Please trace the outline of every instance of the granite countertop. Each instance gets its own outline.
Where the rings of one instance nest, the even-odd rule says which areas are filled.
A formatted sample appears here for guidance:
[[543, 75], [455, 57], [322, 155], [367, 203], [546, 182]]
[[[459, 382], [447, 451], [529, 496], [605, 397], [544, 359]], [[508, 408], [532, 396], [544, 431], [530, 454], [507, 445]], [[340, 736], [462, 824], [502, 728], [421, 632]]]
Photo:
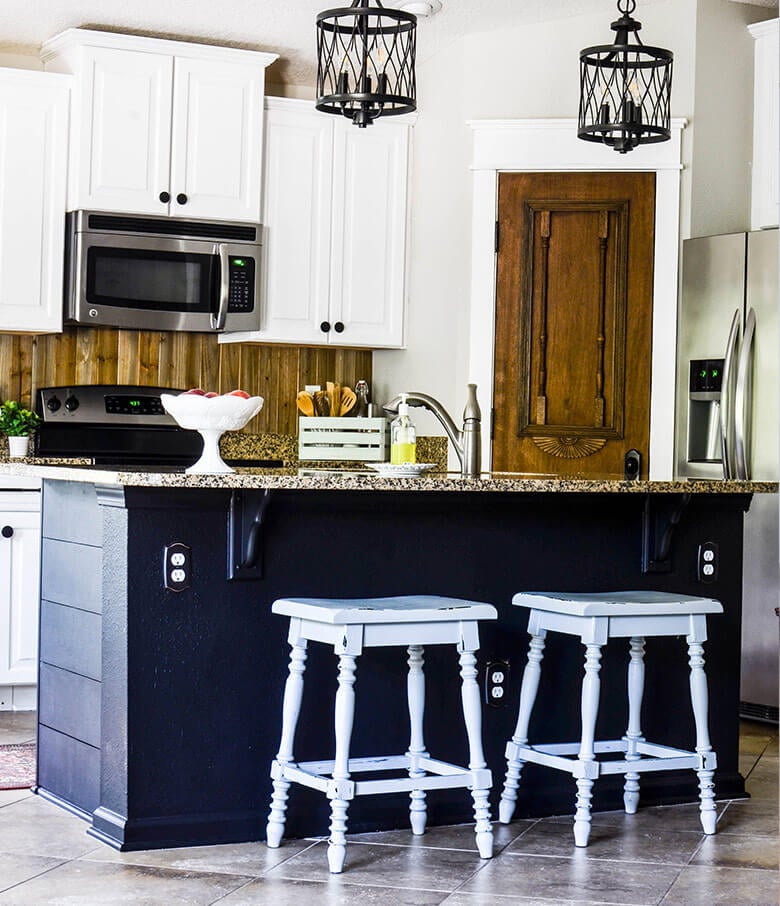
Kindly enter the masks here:
[[606, 479], [530, 475], [518, 473], [484, 473], [479, 479], [463, 479], [458, 473], [430, 472], [419, 478], [386, 478], [367, 470], [319, 470], [308, 468], [240, 468], [230, 475], [186, 475], [183, 468], [160, 470], [153, 467], [112, 467], [94, 466], [85, 461], [27, 459], [23, 460], [0, 462], [0, 476], [14, 476], [135, 487], [269, 489], [336, 491], [497, 492], [531, 493], [550, 492], [620, 493], [705, 493], [732, 494], [777, 493], [779, 483], [763, 481], [686, 480], [629, 482]]

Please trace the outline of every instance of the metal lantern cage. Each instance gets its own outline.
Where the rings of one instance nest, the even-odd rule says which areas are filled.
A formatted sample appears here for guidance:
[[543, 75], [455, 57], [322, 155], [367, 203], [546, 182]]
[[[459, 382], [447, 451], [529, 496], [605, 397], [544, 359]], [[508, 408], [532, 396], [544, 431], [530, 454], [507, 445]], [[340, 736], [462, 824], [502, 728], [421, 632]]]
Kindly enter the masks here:
[[379, 0], [355, 0], [349, 8], [327, 10], [319, 14], [316, 21], [318, 52], [317, 91], [316, 110], [346, 116], [361, 128], [368, 126], [380, 115], [398, 115], [416, 110], [416, 86], [415, 65], [417, 17], [411, 13], [383, 7]]
[[[673, 53], [666, 49], [643, 45], [638, 33], [642, 25], [631, 16], [637, 6], [635, 0], [618, 0], [617, 7], [622, 16], [610, 25], [616, 33], [614, 44], [588, 47], [580, 52], [580, 97], [578, 137], [587, 141], [603, 143], [624, 154], [640, 144], [661, 142], [670, 139], [670, 120]], [[632, 35], [636, 43], [629, 43]]]

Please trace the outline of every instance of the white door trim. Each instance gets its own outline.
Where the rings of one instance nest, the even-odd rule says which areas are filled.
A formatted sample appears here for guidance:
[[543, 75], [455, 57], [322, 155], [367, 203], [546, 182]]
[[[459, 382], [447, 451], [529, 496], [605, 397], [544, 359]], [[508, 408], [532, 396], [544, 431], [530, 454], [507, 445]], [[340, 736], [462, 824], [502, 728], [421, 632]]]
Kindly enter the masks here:
[[[656, 189], [650, 435], [650, 480], [670, 480], [673, 474], [674, 450], [674, 418], [680, 207], [681, 134], [688, 120], [673, 119], [671, 141], [639, 148], [624, 156], [597, 144], [585, 142], [576, 138], [575, 119], [474, 120], [468, 123], [473, 132], [472, 183], [472, 271], [470, 305], [469, 382], [477, 383], [486, 409], [492, 408], [496, 273], [496, 257], [494, 249], [494, 228], [497, 212], [498, 177], [500, 172], [583, 171], [648, 171], [656, 173]], [[483, 432], [483, 461], [489, 469], [491, 461], [490, 431]]]

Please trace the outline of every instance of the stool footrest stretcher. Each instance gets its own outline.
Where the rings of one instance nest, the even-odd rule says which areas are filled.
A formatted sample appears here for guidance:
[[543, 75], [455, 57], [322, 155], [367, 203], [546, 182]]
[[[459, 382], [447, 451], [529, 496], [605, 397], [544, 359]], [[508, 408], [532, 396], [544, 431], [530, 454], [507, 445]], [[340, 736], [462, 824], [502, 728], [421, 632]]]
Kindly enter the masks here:
[[392, 756], [380, 756], [350, 759], [348, 769], [350, 774], [355, 774], [395, 770], [424, 770], [433, 776], [391, 778], [375, 780], [336, 780], [331, 777], [335, 764], [334, 760], [282, 764], [274, 760], [271, 767], [272, 778], [294, 782], [323, 792], [330, 798], [338, 797], [350, 800], [356, 796], [455, 788], [488, 789], [492, 786], [492, 776], [489, 769], [473, 770], [428, 757], [411, 757], [404, 755]]
[[[506, 749], [506, 758], [513, 762], [518, 761], [535, 763], [566, 772], [575, 777], [594, 779], [601, 775], [650, 772], [682, 769], [715, 770], [717, 763], [716, 754], [712, 751], [700, 754], [696, 752], [662, 745], [641, 740], [633, 744], [638, 758], [603, 761], [579, 761], [580, 742], [545, 744], [530, 746], [508, 742]], [[628, 753], [628, 744], [625, 739], [599, 741], [594, 744], [594, 755], [617, 752]]]

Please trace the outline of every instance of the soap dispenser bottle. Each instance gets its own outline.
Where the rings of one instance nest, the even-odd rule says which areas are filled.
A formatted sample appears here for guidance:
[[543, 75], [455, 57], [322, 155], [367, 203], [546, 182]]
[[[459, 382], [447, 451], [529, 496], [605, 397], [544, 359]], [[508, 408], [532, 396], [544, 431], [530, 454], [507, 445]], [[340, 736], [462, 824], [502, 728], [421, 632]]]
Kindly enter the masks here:
[[398, 465], [416, 462], [416, 429], [409, 415], [409, 407], [406, 394], [402, 394], [402, 399], [398, 407], [398, 415], [391, 423], [391, 464]]

